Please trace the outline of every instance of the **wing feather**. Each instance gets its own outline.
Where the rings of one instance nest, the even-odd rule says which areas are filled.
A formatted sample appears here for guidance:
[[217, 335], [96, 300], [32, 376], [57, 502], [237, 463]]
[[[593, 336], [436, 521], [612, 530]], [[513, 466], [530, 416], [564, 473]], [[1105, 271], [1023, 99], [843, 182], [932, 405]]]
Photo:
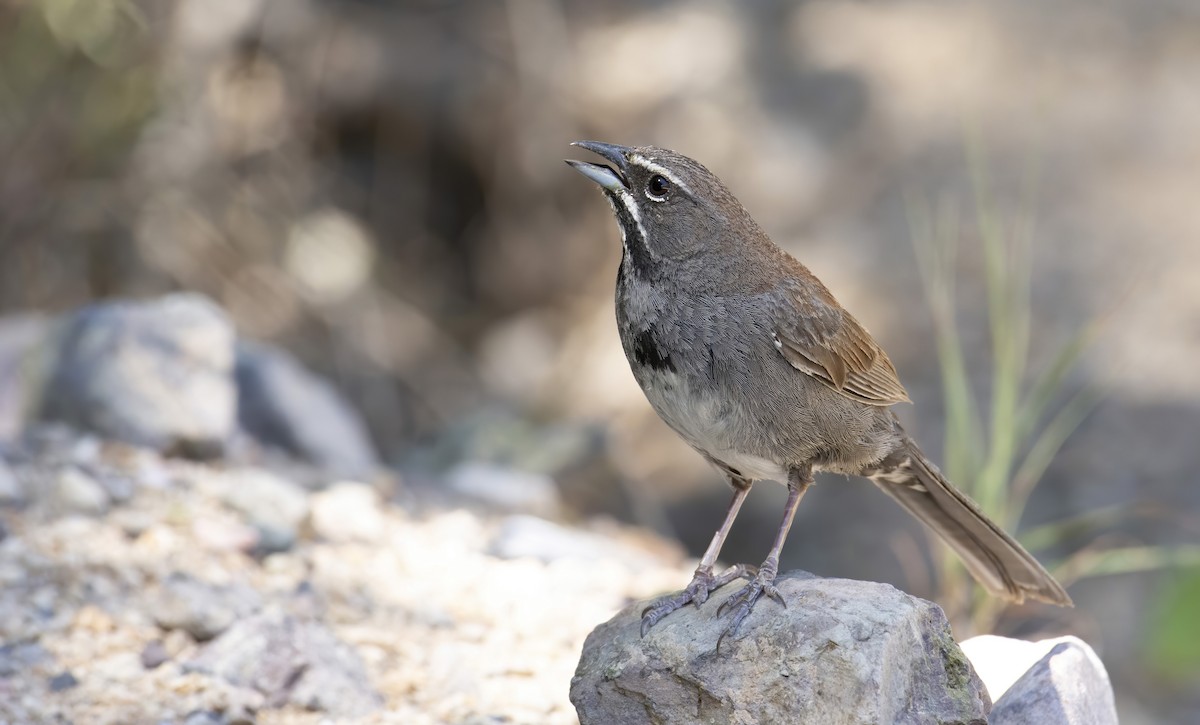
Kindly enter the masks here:
[[910, 400], [891, 361], [866, 330], [836, 302], [826, 288], [810, 274], [801, 288], [790, 288], [778, 297], [775, 305], [774, 340], [776, 348], [793, 367], [822, 381], [838, 392], [869, 405], [888, 406]]

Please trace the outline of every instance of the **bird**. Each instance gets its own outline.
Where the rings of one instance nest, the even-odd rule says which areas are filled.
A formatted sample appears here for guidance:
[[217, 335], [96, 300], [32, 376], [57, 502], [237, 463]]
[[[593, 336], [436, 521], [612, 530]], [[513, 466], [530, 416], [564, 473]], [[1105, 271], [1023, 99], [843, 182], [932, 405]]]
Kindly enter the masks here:
[[[717, 615], [732, 614], [723, 634], [735, 634], [763, 596], [787, 606], [775, 585], [781, 552], [801, 500], [818, 471], [865, 477], [933, 531], [956, 552], [975, 579], [990, 593], [1017, 604], [1029, 599], [1073, 607], [1067, 592], [1030, 554], [945, 477], [901, 425], [891, 407], [911, 401], [890, 358], [870, 334], [806, 266], [775, 244], [718, 177], [697, 161], [666, 148], [579, 141], [571, 144], [600, 156], [604, 163], [566, 159], [566, 163], [599, 186], [614, 212], [623, 246], [615, 290], [616, 319], [622, 346], [636, 381], [661, 419], [728, 479], [734, 493], [724, 518], [685, 589], [652, 602], [641, 615], [641, 636], [664, 618], [690, 603], [699, 608], [715, 590], [739, 579], [748, 581], [718, 608]], [[789, 490], [783, 516], [766, 559], [757, 567], [739, 564], [717, 574], [713, 567], [752, 484], [762, 479], [784, 483]]]

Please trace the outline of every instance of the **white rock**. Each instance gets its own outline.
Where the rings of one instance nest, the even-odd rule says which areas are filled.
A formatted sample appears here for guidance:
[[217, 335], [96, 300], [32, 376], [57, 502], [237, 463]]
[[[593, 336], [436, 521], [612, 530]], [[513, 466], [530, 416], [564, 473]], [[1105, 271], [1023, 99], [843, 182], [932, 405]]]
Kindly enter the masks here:
[[1032, 642], [988, 635], [965, 640], [962, 648], [983, 680], [995, 704], [989, 720], [992, 725], [1117, 725], [1117, 716], [1112, 688], [1103, 664], [1089, 645], [1077, 638], [1069, 636]]
[[556, 514], [561, 506], [558, 490], [552, 478], [547, 475], [516, 470], [486, 463], [469, 462], [456, 465], [447, 475], [447, 482], [451, 490], [467, 498], [503, 511], [548, 516]]
[[311, 497], [310, 521], [313, 531], [322, 538], [328, 541], [340, 543], [357, 541], [369, 543], [378, 542], [385, 534], [386, 522], [380, 508], [378, 495], [371, 487], [360, 483], [345, 482], [336, 484], [330, 488]]

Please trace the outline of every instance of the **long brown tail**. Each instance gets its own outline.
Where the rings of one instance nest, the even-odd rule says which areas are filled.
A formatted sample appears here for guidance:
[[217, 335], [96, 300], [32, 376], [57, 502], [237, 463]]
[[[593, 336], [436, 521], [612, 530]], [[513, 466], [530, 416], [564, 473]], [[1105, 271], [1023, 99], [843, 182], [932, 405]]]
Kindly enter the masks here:
[[1017, 603], [1023, 602], [1027, 597], [1062, 606], [1073, 606], [1073, 602], [1059, 583], [1017, 542], [983, 514], [978, 505], [950, 483], [928, 459], [913, 441], [905, 436], [904, 443], [897, 451], [864, 473], [881, 489], [940, 536], [961, 558], [969, 571], [989, 592]]

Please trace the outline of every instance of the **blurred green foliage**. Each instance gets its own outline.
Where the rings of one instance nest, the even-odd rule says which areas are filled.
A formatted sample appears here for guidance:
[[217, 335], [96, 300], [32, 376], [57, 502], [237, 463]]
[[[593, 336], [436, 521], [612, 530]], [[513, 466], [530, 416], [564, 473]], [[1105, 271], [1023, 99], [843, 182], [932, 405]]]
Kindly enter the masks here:
[[[1010, 532], [1017, 532], [1030, 497], [1058, 451], [1104, 397], [1094, 383], [1070, 384], [1071, 376], [1081, 370], [1085, 355], [1102, 330], [1107, 315], [1082, 326], [1049, 356], [1049, 363], [1036, 373], [1029, 368], [1030, 337], [1034, 313], [1031, 303], [1031, 252], [1034, 236], [1035, 167], [1031, 164], [1020, 212], [1002, 214], [990, 193], [986, 158], [980, 143], [968, 142], [976, 224], [973, 235], [965, 230], [957, 205], [947, 200], [935, 206], [910, 196], [909, 217], [928, 304], [933, 316], [945, 409], [945, 467], [947, 476], [976, 500], [986, 514]], [[1096, 535], [1105, 528], [1143, 513], [1129, 506], [1093, 509], [1019, 533], [1018, 538], [1041, 558], [1051, 572], [1066, 586], [1083, 577], [1172, 568], [1200, 562], [1200, 547], [1108, 543]], [[985, 401], [976, 396], [956, 316], [959, 244], [964, 237], [976, 239], [982, 256], [991, 347], [990, 394]], [[970, 634], [993, 632], [1009, 604], [979, 589], [955, 553], [943, 546], [939, 562], [939, 599], [953, 622]], [[1066, 547], [1069, 553], [1054, 563], [1046, 552]]]
[[1149, 635], [1144, 653], [1145, 659], [1155, 674], [1180, 684], [1200, 673], [1200, 617], [1197, 613], [1197, 604], [1200, 600], [1200, 566], [1193, 566], [1179, 570], [1167, 580], [1160, 592], [1157, 604], [1148, 623]]

